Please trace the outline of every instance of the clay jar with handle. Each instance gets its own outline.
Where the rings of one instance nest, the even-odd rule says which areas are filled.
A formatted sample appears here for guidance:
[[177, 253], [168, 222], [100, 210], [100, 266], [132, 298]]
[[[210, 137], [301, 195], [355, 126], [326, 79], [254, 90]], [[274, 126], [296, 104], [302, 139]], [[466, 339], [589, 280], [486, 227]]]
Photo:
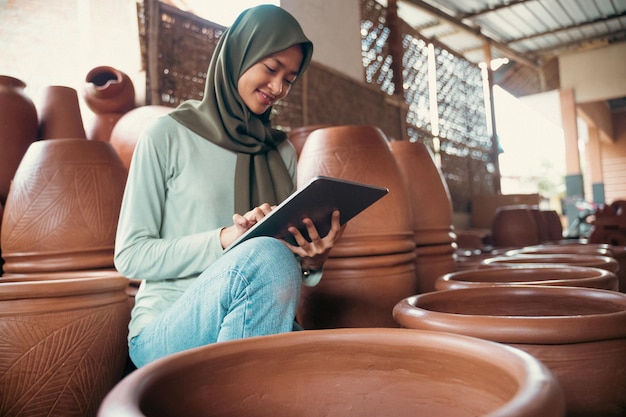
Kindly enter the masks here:
[[88, 138], [94, 140], [109, 141], [113, 127], [123, 115], [135, 107], [135, 90], [131, 79], [127, 74], [113, 67], [107, 66], [98, 66], [89, 71], [86, 76], [83, 88], [83, 98], [89, 109], [93, 111], [96, 116], [92, 125], [88, 130]]
[[452, 224], [452, 215], [453, 211], [450, 194], [441, 170], [437, 166], [429, 148], [424, 143], [404, 141], [389, 141], [389, 146], [402, 174], [408, 191], [416, 250], [416, 272], [418, 284], [418, 292], [426, 292], [435, 290], [434, 282], [438, 276], [455, 270], [456, 266], [454, 257], [456, 236]]
[[87, 137], [85, 131], [77, 93], [75, 89], [65, 86], [49, 86], [44, 89], [41, 103], [39, 109], [39, 139], [46, 139], [73, 138], [81, 138], [85, 139]]
[[435, 282], [435, 288], [439, 290], [493, 286], [530, 285], [571, 286], [594, 288], [618, 291], [618, 280], [615, 274], [606, 270], [597, 268], [565, 265], [547, 265], [537, 264], [532, 266], [502, 267], [483, 268], [452, 272], [438, 277]]
[[413, 234], [407, 190], [398, 167], [388, 146], [386, 137], [380, 129], [370, 126], [349, 125], [320, 128], [310, 133], [302, 150], [298, 163], [298, 184], [302, 185], [314, 177], [320, 175], [344, 179], [389, 188], [389, 193], [348, 222], [341, 239], [332, 250], [324, 268], [323, 278], [317, 286], [302, 288], [298, 320], [301, 325], [310, 329], [342, 327], [397, 327], [390, 313], [397, 300], [416, 293], [415, 260]]
[[4, 204], [8, 194], [11, 182], [20, 161], [30, 145], [37, 139], [38, 129], [38, 119], [36, 107], [30, 98], [24, 93], [25, 83], [16, 78], [0, 74], [0, 178], [0, 204]]
[[5, 273], [31, 273], [108, 268], [113, 267], [113, 254], [116, 229], [126, 178], [126, 171], [119, 157], [109, 143], [79, 139], [56, 139], [36, 142], [30, 146], [18, 168], [7, 201], [0, 238], [3, 253]]
[[75, 279], [44, 280], [21, 278], [12, 282], [5, 278], [0, 284], [0, 416], [47, 416], [86, 417], [95, 416], [99, 405], [105, 396], [122, 377], [127, 356], [127, 326], [131, 315], [126, 290], [128, 281], [115, 272], [101, 272], [98, 277], [83, 277]]
[[567, 415], [571, 417], [612, 417], [623, 416], [626, 411], [626, 294], [614, 291], [577, 287], [527, 286], [467, 288], [439, 291], [413, 296], [399, 302], [394, 309], [394, 317], [402, 326], [413, 329], [442, 331], [466, 335], [507, 344], [524, 350], [537, 358], [551, 370], [564, 390], [567, 406]]
[[128, 376], [113, 389], [105, 399], [99, 411], [99, 417], [154, 417], [184, 415], [188, 417], [211, 416], [352, 416], [367, 417], [384, 415], [398, 417], [409, 416], [456, 417], [460, 416], [555, 417], [564, 415], [563, 395], [553, 377], [541, 363], [522, 351], [483, 340], [445, 333], [396, 329], [343, 329], [299, 332], [245, 339], [210, 345], [169, 356], [142, 367]]

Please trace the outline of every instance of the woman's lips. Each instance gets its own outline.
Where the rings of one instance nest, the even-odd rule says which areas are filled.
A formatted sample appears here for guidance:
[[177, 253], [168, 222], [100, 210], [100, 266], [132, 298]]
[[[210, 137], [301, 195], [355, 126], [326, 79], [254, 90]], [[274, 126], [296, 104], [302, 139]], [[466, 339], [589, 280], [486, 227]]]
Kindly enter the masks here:
[[273, 103], [274, 99], [273, 97], [267, 95], [261, 91], [259, 89], [258, 94], [261, 100], [265, 105], [269, 106]]

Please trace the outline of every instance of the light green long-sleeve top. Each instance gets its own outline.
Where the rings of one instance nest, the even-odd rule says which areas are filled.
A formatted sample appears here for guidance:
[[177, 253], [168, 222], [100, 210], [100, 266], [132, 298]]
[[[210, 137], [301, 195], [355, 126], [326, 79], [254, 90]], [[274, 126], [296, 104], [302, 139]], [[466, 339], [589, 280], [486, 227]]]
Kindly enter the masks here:
[[[158, 314], [173, 304], [191, 282], [224, 253], [219, 238], [221, 228], [232, 225], [236, 155], [204, 139], [168, 116], [162, 116], [143, 132], [136, 145], [129, 173], [120, 214], [115, 247], [115, 266], [121, 274], [129, 278], [144, 280], [136, 296], [129, 329], [129, 340], [133, 337]], [[284, 141], [278, 148], [295, 183], [297, 162], [295, 150], [288, 141]], [[318, 282], [320, 277], [309, 277]]]

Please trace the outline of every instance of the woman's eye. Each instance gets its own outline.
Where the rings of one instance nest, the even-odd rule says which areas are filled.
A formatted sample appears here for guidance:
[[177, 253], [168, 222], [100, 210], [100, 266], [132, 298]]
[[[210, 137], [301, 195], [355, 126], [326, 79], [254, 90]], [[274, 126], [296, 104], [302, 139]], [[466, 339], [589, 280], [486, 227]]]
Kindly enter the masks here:
[[267, 70], [271, 73], [275, 73], [276, 71], [275, 69], [271, 67], [266, 64], [264, 64]]

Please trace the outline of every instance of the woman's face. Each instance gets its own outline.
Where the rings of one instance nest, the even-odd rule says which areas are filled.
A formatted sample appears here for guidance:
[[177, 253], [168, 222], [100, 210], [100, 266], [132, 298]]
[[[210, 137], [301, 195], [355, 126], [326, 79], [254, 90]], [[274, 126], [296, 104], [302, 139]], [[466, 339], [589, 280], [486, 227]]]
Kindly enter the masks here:
[[265, 57], [253, 65], [242, 74], [238, 81], [238, 92], [244, 102], [251, 112], [260, 115], [263, 113], [278, 100], [287, 96], [292, 85], [295, 80], [301, 65], [303, 57], [302, 47], [299, 44]]

